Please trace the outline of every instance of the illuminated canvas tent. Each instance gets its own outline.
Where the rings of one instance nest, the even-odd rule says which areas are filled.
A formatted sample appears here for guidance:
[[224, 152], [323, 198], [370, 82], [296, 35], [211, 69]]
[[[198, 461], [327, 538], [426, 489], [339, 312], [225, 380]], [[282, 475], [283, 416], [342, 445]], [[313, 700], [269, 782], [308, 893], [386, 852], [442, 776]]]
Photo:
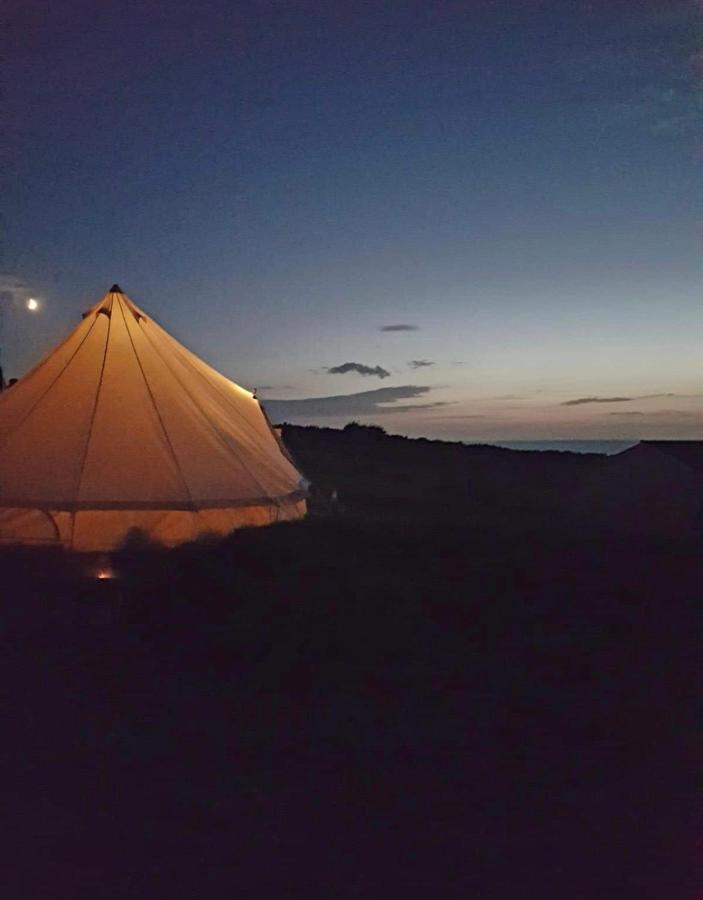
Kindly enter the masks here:
[[305, 484], [253, 395], [218, 373], [171, 337], [115, 286], [89, 311], [66, 339], [15, 385], [0, 394], [0, 541], [60, 545], [79, 551], [107, 551], [120, 545], [128, 536], [137, 534], [170, 547], [206, 533], [224, 534], [238, 527], [301, 518], [305, 513]]

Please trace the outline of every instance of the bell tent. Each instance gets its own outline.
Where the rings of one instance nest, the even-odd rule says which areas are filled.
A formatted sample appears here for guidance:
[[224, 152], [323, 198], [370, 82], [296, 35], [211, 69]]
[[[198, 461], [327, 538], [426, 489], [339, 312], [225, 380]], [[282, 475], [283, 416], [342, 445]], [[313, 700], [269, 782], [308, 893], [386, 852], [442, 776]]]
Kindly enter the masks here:
[[224, 534], [236, 528], [302, 518], [305, 513], [305, 484], [254, 395], [221, 375], [181, 345], [114, 285], [61, 344], [15, 385], [0, 394], [0, 541], [29, 544], [56, 544], [78, 551], [107, 551], [120, 546], [128, 536], [135, 534], [170, 547], [207, 533]]

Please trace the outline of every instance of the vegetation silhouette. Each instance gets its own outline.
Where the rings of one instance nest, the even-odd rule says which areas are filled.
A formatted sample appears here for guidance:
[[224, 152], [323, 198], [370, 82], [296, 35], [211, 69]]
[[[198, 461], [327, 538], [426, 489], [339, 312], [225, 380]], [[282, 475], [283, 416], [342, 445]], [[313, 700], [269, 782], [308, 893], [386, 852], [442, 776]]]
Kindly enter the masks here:
[[399, 438], [354, 423], [341, 431], [284, 426], [284, 440], [314, 487], [308, 520], [236, 532], [224, 540], [186, 545], [171, 551], [126, 547], [112, 559], [120, 578], [98, 582], [84, 578], [85, 561], [59, 553], [6, 550], [0, 558], [4, 602], [0, 608], [5, 694], [5, 804], [14, 863], [4, 873], [5, 896], [99, 897], [461, 897], [620, 898], [690, 900], [701, 882], [695, 847], [699, 818], [702, 551], [696, 539], [648, 539], [584, 531], [582, 517], [563, 499], [604, 460], [561, 453], [540, 454]]

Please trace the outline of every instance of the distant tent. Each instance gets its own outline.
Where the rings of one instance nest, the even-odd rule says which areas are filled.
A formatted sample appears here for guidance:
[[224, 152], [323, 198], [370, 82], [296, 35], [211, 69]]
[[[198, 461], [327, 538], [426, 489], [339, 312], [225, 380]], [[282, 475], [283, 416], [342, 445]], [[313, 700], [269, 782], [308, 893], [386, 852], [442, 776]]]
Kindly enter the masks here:
[[611, 533], [623, 536], [635, 535], [662, 538], [699, 538], [703, 533], [703, 441], [686, 441], [646, 440], [620, 453], [605, 459], [592, 470], [580, 486], [580, 492], [573, 500], [583, 515], [584, 525], [601, 533]]
[[107, 551], [133, 536], [172, 546], [207, 533], [225, 534], [238, 527], [301, 518], [305, 513], [305, 484], [253, 394], [219, 374], [165, 332], [114, 285], [60, 345], [0, 398], [0, 541], [39, 544], [58, 544], [79, 551]]

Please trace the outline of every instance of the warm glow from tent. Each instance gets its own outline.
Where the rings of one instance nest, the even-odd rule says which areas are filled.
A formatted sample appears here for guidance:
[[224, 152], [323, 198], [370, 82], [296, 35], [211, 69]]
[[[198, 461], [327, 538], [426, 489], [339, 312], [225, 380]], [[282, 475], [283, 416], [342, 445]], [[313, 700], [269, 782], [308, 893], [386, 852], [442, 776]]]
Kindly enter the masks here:
[[[54, 353], [47, 356], [0, 404], [0, 540], [12, 539], [20, 531], [22, 543], [51, 542], [84, 553], [109, 553], [122, 546], [133, 533], [147, 542], [173, 546], [213, 532], [224, 535], [235, 529], [305, 516], [305, 492], [298, 473], [250, 396], [190, 353], [153, 322], [145, 326], [143, 315], [126, 295], [113, 288], [77, 326]], [[113, 572], [108, 558], [94, 558], [85, 572], [90, 581], [121, 582], [121, 571]], [[173, 414], [187, 402], [188, 417]], [[42, 295], [36, 301], [41, 313], [46, 301]], [[33, 416], [39, 397], [42, 409]], [[77, 507], [78, 515], [63, 512]]]
[[26, 305], [29, 311], [37, 311], [39, 307], [38, 301], [34, 298], [28, 298]]
[[96, 579], [101, 580], [109, 580], [113, 579], [117, 577], [115, 570], [110, 567], [106, 566], [98, 569], [95, 573]]

